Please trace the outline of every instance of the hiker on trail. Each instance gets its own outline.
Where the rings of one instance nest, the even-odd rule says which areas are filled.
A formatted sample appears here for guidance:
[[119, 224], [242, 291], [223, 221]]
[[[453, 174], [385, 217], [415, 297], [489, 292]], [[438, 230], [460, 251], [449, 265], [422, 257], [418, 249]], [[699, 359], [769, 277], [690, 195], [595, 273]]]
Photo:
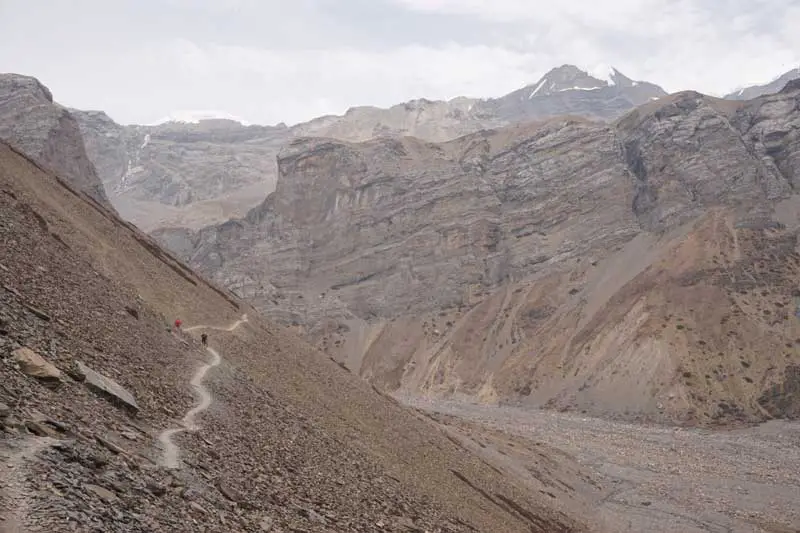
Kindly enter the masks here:
[[175, 320], [174, 325], [176, 331], [180, 331], [180, 328], [182, 324], [181, 318], [180, 320], [179, 318]]
[[207, 346], [207, 342], [208, 336], [206, 333], [202, 333], [201, 336], [201, 341], [203, 345], [203, 346]]

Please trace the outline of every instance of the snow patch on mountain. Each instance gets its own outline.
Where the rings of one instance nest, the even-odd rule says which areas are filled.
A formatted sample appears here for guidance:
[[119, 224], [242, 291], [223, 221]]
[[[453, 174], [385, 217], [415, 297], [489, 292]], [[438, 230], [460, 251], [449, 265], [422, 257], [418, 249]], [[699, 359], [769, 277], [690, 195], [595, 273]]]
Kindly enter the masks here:
[[531, 93], [529, 97], [529, 99], [533, 98], [542, 88], [547, 81], [547, 79], [545, 76], [538, 85]]
[[167, 116], [149, 125], [156, 126], [162, 124], [171, 122], [196, 124], [203, 120], [224, 119], [238, 122], [244, 126], [250, 125], [250, 123], [239, 117], [223, 111], [213, 110], [178, 110], [171, 113]]
[[605, 82], [610, 86], [617, 84], [615, 79], [620, 73], [612, 66], [604, 63], [600, 63], [587, 68], [582, 69], [594, 78]]

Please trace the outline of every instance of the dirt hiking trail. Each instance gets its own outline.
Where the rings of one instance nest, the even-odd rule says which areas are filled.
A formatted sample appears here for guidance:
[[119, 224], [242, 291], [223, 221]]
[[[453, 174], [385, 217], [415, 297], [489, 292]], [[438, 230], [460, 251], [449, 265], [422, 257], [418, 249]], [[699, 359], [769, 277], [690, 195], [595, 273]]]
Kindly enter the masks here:
[[33, 460], [40, 451], [59, 441], [46, 437], [35, 437], [12, 443], [0, 449], [0, 467], [2, 471], [0, 478], [0, 533], [23, 533], [27, 531], [23, 525], [27, 522], [30, 497], [26, 484], [25, 468], [27, 461]]
[[[201, 366], [195, 373], [190, 382], [199, 399], [198, 403], [186, 413], [181, 422], [181, 427], [165, 430], [159, 435], [158, 440], [162, 447], [163, 453], [161, 460], [161, 465], [170, 469], [179, 469], [179, 449], [172, 438], [177, 434], [186, 431], [195, 431], [199, 428], [195, 422], [196, 416], [206, 410], [213, 402], [213, 396], [203, 383], [206, 375], [209, 370], [219, 365], [221, 361], [221, 356], [216, 350], [210, 347], [206, 347], [206, 351], [211, 355], [211, 361]], [[183, 329], [187, 332], [199, 329], [210, 329], [229, 332], [233, 331], [248, 320], [246, 313], [238, 320], [228, 327], [218, 327], [207, 325], [198, 325]]]

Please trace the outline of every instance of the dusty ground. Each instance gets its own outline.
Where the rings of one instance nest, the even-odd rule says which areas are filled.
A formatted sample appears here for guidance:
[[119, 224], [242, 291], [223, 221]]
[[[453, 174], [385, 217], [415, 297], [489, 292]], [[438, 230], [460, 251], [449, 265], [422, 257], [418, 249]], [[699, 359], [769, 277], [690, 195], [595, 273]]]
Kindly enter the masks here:
[[[427, 412], [435, 419], [446, 424], [465, 443], [473, 443], [491, 463], [506, 472], [525, 479], [534, 474], [539, 480], [546, 479], [542, 472], [557, 459], [559, 480], [572, 484], [574, 491], [545, 489], [556, 502], [570, 497], [569, 506], [582, 512], [609, 531], [708, 532], [800, 532], [800, 423], [777, 421], [738, 430], [701, 430], [621, 423], [558, 412], [403, 398], [404, 402]], [[573, 457], [578, 466], [571, 478], [586, 480], [577, 485], [570, 481], [569, 464], [556, 449]]]

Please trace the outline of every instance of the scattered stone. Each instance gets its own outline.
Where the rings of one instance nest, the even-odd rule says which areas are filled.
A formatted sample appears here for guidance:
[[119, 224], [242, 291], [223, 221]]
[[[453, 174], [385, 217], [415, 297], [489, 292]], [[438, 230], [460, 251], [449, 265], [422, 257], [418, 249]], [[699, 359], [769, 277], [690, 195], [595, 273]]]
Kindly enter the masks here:
[[216, 485], [220, 492], [229, 500], [233, 502], [239, 502], [243, 499], [241, 494], [235, 489], [229, 485], [222, 479], [217, 479]]
[[198, 503], [194, 501], [191, 501], [189, 505], [194, 510], [204, 515], [208, 514], [208, 511], [205, 509]]
[[53, 437], [58, 436], [56, 432], [43, 424], [35, 421], [30, 420], [25, 422], [25, 426], [29, 431], [35, 435], [43, 437]]
[[300, 511], [301, 515], [309, 519], [310, 521], [320, 523], [325, 523], [326, 519], [319, 513], [312, 509], [305, 509], [305, 508]]
[[100, 470], [106, 467], [109, 463], [109, 460], [104, 454], [96, 453], [94, 454], [90, 454], [87, 458], [87, 463], [92, 468], [96, 470]]
[[12, 359], [19, 364], [21, 371], [32, 377], [43, 380], [58, 381], [62, 380], [62, 374], [57, 368], [31, 349], [23, 347], [12, 352]]
[[270, 517], [264, 517], [259, 523], [260, 530], [266, 533], [271, 532], [275, 521]]
[[21, 297], [20, 293], [14, 288], [7, 285], [3, 285], [3, 288], [8, 292], [14, 295], [19, 298], [20, 297]]
[[92, 493], [106, 503], [111, 503], [115, 502], [118, 498], [113, 492], [97, 485], [91, 484], [87, 484], [85, 487], [87, 491]]
[[52, 419], [46, 419], [42, 422], [52, 427], [57, 431], [61, 433], [65, 433], [69, 432], [69, 428], [67, 425]]
[[51, 321], [50, 315], [39, 309], [27, 303], [23, 303], [23, 306], [36, 316], [41, 319], [48, 322]]
[[0, 402], [0, 418], [5, 418], [9, 416], [11, 412], [11, 407], [4, 403]]
[[65, 373], [71, 378], [77, 382], [82, 382], [86, 380], [86, 375], [81, 372], [78, 366], [74, 361], [65, 369]]
[[158, 496], [163, 496], [167, 491], [166, 487], [154, 481], [149, 481], [147, 484], [147, 488], [153, 495]]
[[134, 413], [138, 412], [139, 407], [133, 395], [114, 380], [97, 372], [80, 362], [77, 362], [77, 368], [79, 372], [85, 376], [85, 382], [90, 389], [97, 393], [110, 399], [113, 403], [117, 403]]
[[125, 310], [126, 312], [133, 317], [138, 320], [139, 319], [139, 315], [138, 310], [132, 307], [126, 305]]
[[104, 438], [98, 435], [95, 435], [95, 440], [100, 444], [110, 451], [115, 454], [125, 454], [125, 450], [121, 447], [111, 441]]

